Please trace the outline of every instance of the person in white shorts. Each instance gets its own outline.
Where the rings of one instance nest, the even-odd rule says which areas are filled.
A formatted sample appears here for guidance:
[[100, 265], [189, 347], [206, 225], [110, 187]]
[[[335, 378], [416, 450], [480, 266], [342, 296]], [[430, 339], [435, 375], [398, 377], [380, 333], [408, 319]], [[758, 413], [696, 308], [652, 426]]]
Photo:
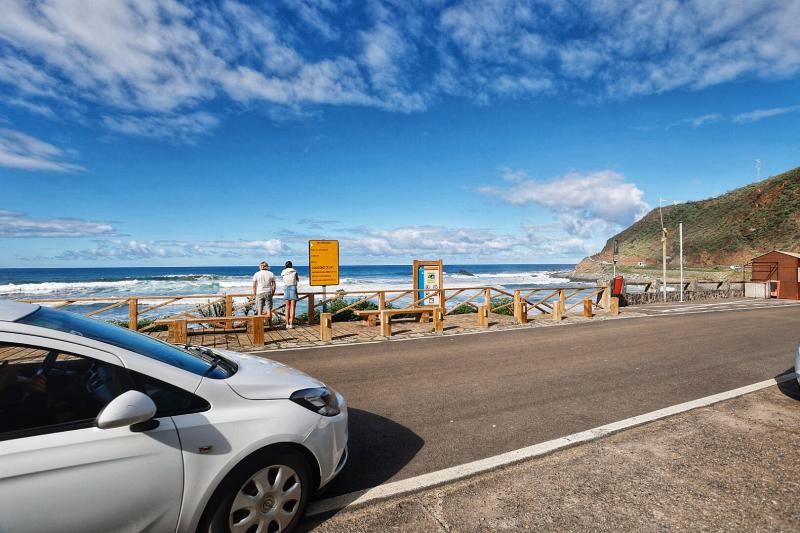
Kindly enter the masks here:
[[255, 312], [256, 315], [263, 315], [266, 307], [269, 327], [272, 325], [272, 318], [273, 296], [276, 286], [274, 274], [269, 271], [269, 266], [266, 261], [262, 261], [259, 266], [260, 270], [255, 273], [253, 277], [253, 293], [255, 297], [255, 303], [256, 307]]

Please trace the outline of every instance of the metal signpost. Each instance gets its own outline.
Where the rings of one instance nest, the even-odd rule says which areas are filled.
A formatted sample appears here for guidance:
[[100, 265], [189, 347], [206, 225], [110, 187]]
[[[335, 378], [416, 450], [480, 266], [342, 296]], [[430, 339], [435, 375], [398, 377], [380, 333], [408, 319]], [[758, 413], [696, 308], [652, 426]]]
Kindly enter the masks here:
[[620, 250], [619, 249], [619, 241], [618, 239], [614, 239], [613, 244], [613, 276], [616, 277], [616, 265], [618, 261], [619, 257]]
[[309, 284], [312, 286], [322, 286], [323, 293], [322, 298], [323, 298], [322, 311], [326, 312], [326, 290], [328, 285], [339, 285], [339, 240], [309, 240]]

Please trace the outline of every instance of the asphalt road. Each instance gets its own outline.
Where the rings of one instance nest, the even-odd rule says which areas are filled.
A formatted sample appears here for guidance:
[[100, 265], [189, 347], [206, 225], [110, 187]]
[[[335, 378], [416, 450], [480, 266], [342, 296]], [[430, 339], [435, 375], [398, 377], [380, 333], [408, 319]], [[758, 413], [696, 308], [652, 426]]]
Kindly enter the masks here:
[[793, 355], [800, 338], [800, 305], [768, 308], [659, 316], [594, 322], [561, 327], [520, 329], [469, 335], [271, 353], [267, 356], [287, 363], [318, 377], [345, 395], [351, 408], [350, 436], [351, 450], [349, 465], [327, 490], [326, 497], [346, 493], [472, 461], [766, 379], [786, 372], [793, 367]]

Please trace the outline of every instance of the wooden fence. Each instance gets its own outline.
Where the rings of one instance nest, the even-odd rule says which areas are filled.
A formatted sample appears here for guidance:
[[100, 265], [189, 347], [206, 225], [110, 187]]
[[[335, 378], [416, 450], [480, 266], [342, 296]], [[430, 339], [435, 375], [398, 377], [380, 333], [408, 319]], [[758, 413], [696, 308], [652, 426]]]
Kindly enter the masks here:
[[[610, 302], [608, 289], [604, 287], [574, 287], [506, 289], [490, 286], [438, 289], [396, 289], [372, 291], [337, 291], [332, 293], [306, 292], [299, 294], [297, 311], [306, 311], [308, 323], [316, 323], [321, 312], [334, 303], [338, 304], [330, 312], [331, 317], [366, 308], [382, 311], [387, 309], [429, 305], [428, 298], [433, 297], [444, 315], [477, 311], [483, 306], [491, 313], [511, 314], [520, 321], [538, 313], [552, 314], [556, 303], [563, 314], [583, 304], [583, 300], [591, 298], [593, 307], [608, 309]], [[129, 329], [147, 333], [157, 327], [156, 320], [185, 319], [199, 327], [217, 327], [221, 324], [229, 329], [246, 321], [242, 319], [252, 305], [252, 294], [237, 293], [221, 295], [213, 294], [150, 296], [23, 299], [18, 301], [46, 305], [51, 308], [90, 307], [83, 315], [110, 320], [109, 312], [121, 309], [127, 309], [127, 324]], [[285, 317], [285, 302], [273, 308], [273, 315], [281, 319]], [[163, 313], [168, 306], [190, 306], [175, 313]], [[280, 300], [282, 293], [276, 293], [275, 298]], [[122, 321], [117, 312], [117, 321]]]

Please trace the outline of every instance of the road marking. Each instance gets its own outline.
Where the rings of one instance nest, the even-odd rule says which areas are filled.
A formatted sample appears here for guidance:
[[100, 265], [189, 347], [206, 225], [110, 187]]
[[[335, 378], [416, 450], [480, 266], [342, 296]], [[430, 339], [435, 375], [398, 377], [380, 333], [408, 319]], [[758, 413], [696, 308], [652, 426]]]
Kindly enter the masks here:
[[773, 386], [796, 378], [797, 374], [793, 372], [778, 377], [680, 404], [675, 405], [591, 429], [487, 458], [406, 479], [388, 483], [375, 487], [310, 503], [306, 515], [312, 516], [351, 507], [361, 506], [368, 503], [410, 493], [440, 485], [548, 454], [552, 452], [595, 440], [621, 431], [695, 409], [704, 407]]

